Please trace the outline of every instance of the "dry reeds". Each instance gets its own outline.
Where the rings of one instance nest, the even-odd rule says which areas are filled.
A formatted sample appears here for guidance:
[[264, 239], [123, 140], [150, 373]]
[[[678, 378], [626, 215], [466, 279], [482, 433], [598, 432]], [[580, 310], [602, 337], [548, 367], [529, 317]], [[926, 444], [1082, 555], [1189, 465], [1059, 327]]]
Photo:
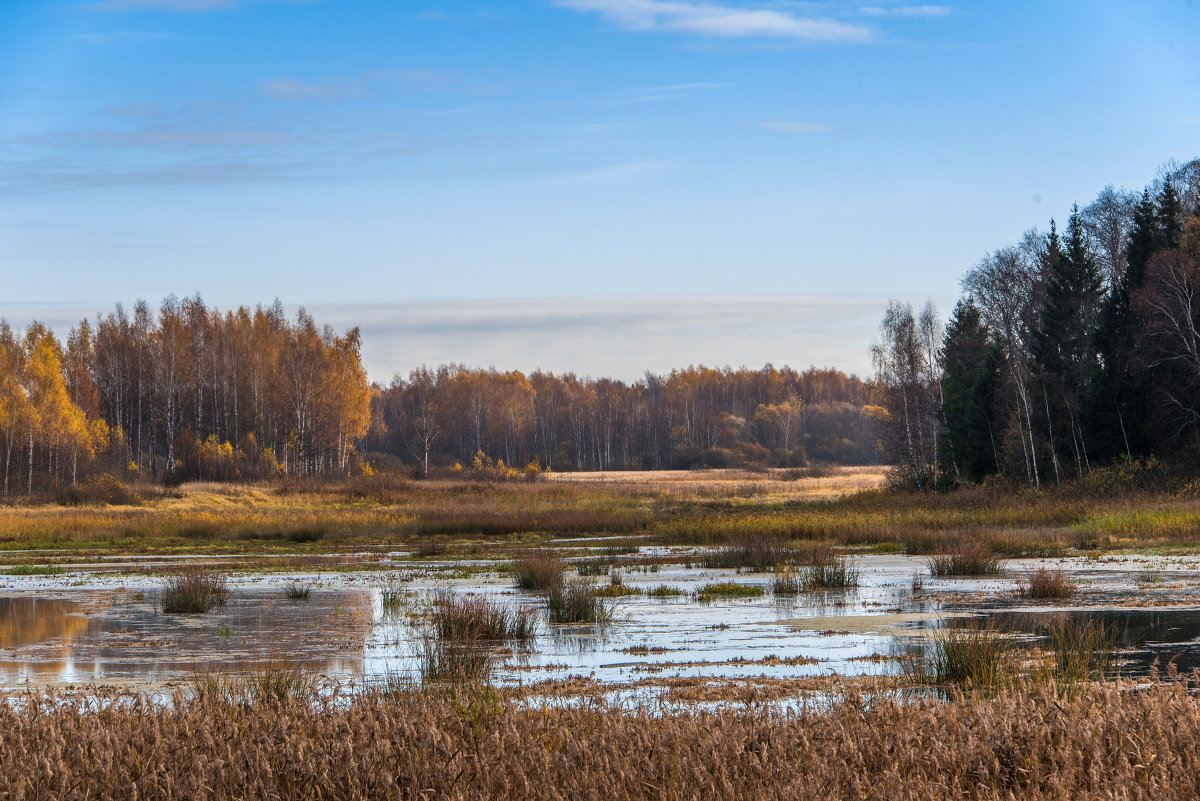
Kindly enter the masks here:
[[161, 596], [162, 612], [167, 613], [203, 613], [226, 602], [228, 595], [226, 579], [224, 575], [194, 570], [167, 579], [163, 587]]
[[996, 688], [1010, 683], [1017, 678], [1019, 664], [1012, 647], [1011, 639], [991, 622], [985, 625], [975, 624], [949, 627], [930, 640], [923, 657], [905, 666], [919, 683], [942, 685], [959, 685], [977, 688]]
[[962, 545], [946, 553], [933, 556], [927, 559], [931, 575], [936, 577], [959, 576], [993, 576], [1003, 574], [1003, 563], [999, 556], [986, 545], [976, 543], [969, 545]]
[[283, 588], [285, 596], [289, 599], [294, 600], [306, 600], [310, 597], [312, 586], [308, 583], [297, 581], [290, 581], [285, 583]]
[[598, 595], [591, 585], [581, 582], [568, 582], [551, 588], [547, 597], [547, 607], [550, 621], [557, 624], [604, 623], [610, 618], [610, 611], [604, 599]]
[[1029, 574], [1026, 580], [1018, 586], [1018, 592], [1023, 597], [1034, 599], [1063, 599], [1071, 597], [1076, 593], [1077, 588], [1065, 574], [1061, 568], [1051, 570], [1043, 566]]
[[228, 704], [218, 699], [182, 697], [169, 704], [116, 696], [83, 702], [60, 696], [25, 695], [0, 707], [0, 797], [52, 799], [137, 798], [271, 798], [280, 801], [325, 798], [573, 799], [584, 801], [795, 798], [996, 799], [1128, 798], [1191, 801], [1200, 797], [1200, 709], [1183, 682], [1132, 692], [1122, 683], [1088, 687], [1070, 698], [1036, 687], [984, 694], [955, 694], [950, 702], [931, 699], [896, 701], [882, 691], [865, 700], [856, 692], [790, 713], [731, 707], [680, 713], [575, 705], [521, 707], [484, 690], [425, 693], [397, 689], [385, 699], [375, 694], [298, 703]]
[[496, 602], [482, 596], [460, 594], [449, 591], [441, 591], [434, 597], [432, 615], [433, 631], [438, 638], [460, 642], [499, 641], [511, 640], [524, 641], [532, 639], [536, 635], [537, 617], [535, 610]]
[[526, 591], [541, 592], [550, 591], [562, 585], [562, 576], [567, 564], [554, 552], [547, 550], [534, 550], [524, 554], [513, 563], [512, 569], [515, 587]]
[[846, 556], [829, 554], [821, 558], [813, 561], [804, 568], [801, 575], [801, 582], [806, 589], [825, 590], [847, 589], [857, 587], [860, 579], [860, 572]]
[[460, 685], [481, 685], [488, 683], [498, 655], [492, 645], [484, 642], [443, 639], [429, 633], [423, 637], [418, 655], [418, 669], [420, 673], [422, 684]]
[[795, 571], [790, 568], [775, 575], [772, 581], [772, 591], [775, 596], [784, 597], [798, 595], [803, 588], [803, 580], [797, 575]]
[[710, 569], [730, 568], [747, 570], [753, 572], [762, 572], [772, 570], [784, 565], [794, 564], [797, 560], [797, 554], [786, 546], [781, 538], [769, 534], [751, 533], [739, 542], [704, 554], [701, 561], [704, 567]]

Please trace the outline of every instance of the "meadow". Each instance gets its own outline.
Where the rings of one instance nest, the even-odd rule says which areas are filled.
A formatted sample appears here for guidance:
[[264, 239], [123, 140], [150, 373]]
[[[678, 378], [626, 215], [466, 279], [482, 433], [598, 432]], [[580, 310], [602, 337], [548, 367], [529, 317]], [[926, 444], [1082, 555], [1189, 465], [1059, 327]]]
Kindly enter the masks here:
[[[551, 475], [535, 481], [432, 480], [378, 476], [341, 481], [132, 487], [114, 503], [81, 499], [0, 506], [0, 547], [8, 548], [6, 694], [0, 721], [0, 798], [650, 798], [871, 797], [928, 798], [1200, 797], [1195, 781], [1200, 715], [1194, 677], [1152, 646], [1170, 628], [1182, 631], [1176, 652], [1191, 660], [1189, 620], [1158, 620], [1160, 607], [1186, 617], [1198, 599], [1195, 554], [1200, 547], [1200, 499], [1190, 486], [1078, 485], [1039, 492], [991, 486], [938, 494], [893, 491], [882, 468]], [[1133, 610], [1120, 626], [1093, 611], [1115, 606]], [[13, 682], [21, 675], [44, 678], [22, 693]], [[86, 685], [74, 665], [102, 670]]]
[[244, 484], [190, 483], [177, 488], [135, 487], [125, 503], [10, 501], [0, 506], [0, 550], [39, 551], [65, 558], [88, 554], [331, 553], [365, 547], [408, 546], [428, 552], [465, 552], [484, 543], [518, 547], [564, 537], [625, 536], [662, 544], [725, 545], [756, 537], [791, 543], [823, 542], [849, 549], [937, 553], [974, 543], [1006, 557], [1130, 549], [1187, 552], [1200, 548], [1200, 485], [1186, 484], [1155, 490], [1132, 484], [1085, 483], [1044, 490], [981, 487], [942, 493], [915, 493], [888, 489], [882, 467], [803, 470], [556, 474], [539, 481], [412, 480], [385, 475], [333, 481]]

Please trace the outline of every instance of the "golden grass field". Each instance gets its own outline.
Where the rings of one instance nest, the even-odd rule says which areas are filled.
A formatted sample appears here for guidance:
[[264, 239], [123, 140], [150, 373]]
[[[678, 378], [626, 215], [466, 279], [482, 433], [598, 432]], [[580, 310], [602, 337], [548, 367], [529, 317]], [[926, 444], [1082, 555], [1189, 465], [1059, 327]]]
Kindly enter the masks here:
[[170, 490], [143, 486], [137, 505], [0, 505], [0, 549], [122, 553], [220, 552], [227, 553], [332, 553], [368, 545], [468, 544], [493, 541], [515, 546], [567, 536], [618, 535], [667, 544], [719, 545], [752, 536], [791, 541], [824, 541], [847, 547], [929, 553], [975, 541], [1010, 556], [1121, 549], [1194, 550], [1200, 546], [1200, 494], [1192, 484], [1170, 492], [1106, 487], [1102, 492], [1079, 487], [1040, 491], [982, 487], [932, 495], [888, 489], [883, 468], [831, 468], [809, 477], [781, 471], [757, 473], [739, 471], [555, 474], [541, 481], [412, 480], [380, 476], [319, 484], [289, 483], [252, 485], [197, 483]]

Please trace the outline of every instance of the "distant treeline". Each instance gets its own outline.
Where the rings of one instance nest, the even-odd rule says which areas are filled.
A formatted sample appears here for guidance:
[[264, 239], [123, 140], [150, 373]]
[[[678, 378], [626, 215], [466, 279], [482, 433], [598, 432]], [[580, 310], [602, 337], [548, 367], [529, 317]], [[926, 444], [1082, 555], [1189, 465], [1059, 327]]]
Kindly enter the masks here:
[[1181, 166], [1169, 165], [1140, 193], [1107, 188], [1086, 208], [1074, 208], [1061, 234], [1052, 219], [1048, 233], [1029, 230], [1018, 244], [997, 249], [968, 270], [962, 281], [963, 295], [944, 330], [930, 304], [917, 313], [906, 303], [890, 303], [872, 354], [887, 412], [884, 448], [910, 484], [923, 489], [958, 481], [977, 482], [997, 473], [1037, 487], [1087, 477], [1097, 466], [1146, 464], [1153, 458], [1192, 466], [1200, 456], [1200, 159]]
[[198, 296], [181, 300], [171, 296], [154, 311], [144, 301], [79, 324], [62, 342], [38, 322], [18, 333], [0, 319], [0, 448], [5, 496], [70, 485], [95, 472], [142, 480], [248, 480], [278, 476], [341, 475], [388, 465], [420, 470], [471, 468], [477, 459], [495, 470], [498, 459], [515, 468], [595, 470], [759, 465], [801, 466], [814, 461], [859, 464], [876, 461], [878, 408], [869, 406], [871, 384], [835, 370], [687, 368], [629, 383], [564, 375], [473, 370], [454, 365], [420, 369], [386, 387], [369, 385], [361, 363], [358, 328], [339, 335], [302, 311], [290, 321], [279, 304], [223, 312], [207, 307]]
[[37, 322], [20, 334], [0, 320], [0, 451], [5, 495], [72, 483], [96, 469], [121, 476], [168, 480], [256, 478], [280, 474], [311, 475], [347, 472], [370, 421], [369, 386], [361, 363], [357, 328], [338, 336], [328, 326], [321, 328], [303, 310], [290, 322], [279, 305], [222, 312], [207, 308], [199, 297], [178, 300], [171, 296], [154, 312], [142, 301], [129, 314], [121, 307], [93, 323], [83, 320], [62, 343]]
[[760, 370], [692, 367], [662, 375], [647, 373], [643, 379], [629, 383], [611, 379], [580, 378], [573, 374], [502, 372], [450, 365], [419, 369], [372, 394], [372, 426], [364, 444], [367, 450], [417, 462], [424, 472], [435, 467], [470, 467], [479, 453], [520, 469], [535, 461], [542, 469], [567, 470], [651, 469], [741, 466], [802, 466], [811, 461], [864, 464], [877, 462], [877, 418], [883, 410], [869, 405], [873, 385], [834, 369], [809, 369], [802, 372], [768, 365]]

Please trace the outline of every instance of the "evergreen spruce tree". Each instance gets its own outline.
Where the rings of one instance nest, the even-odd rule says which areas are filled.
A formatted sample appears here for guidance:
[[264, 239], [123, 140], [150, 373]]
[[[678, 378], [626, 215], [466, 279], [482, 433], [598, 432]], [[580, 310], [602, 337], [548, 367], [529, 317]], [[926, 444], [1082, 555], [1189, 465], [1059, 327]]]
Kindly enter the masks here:
[[1082, 423], [1082, 410], [1089, 391], [1089, 382], [1098, 364], [1093, 342], [1104, 296], [1103, 280], [1087, 245], [1077, 205], [1073, 209], [1067, 228], [1065, 242], [1060, 242], [1053, 224], [1048, 244], [1049, 260], [1043, 300], [1032, 345], [1035, 370], [1042, 396], [1042, 410], [1056, 480], [1065, 478], [1065, 460], [1074, 461], [1078, 476], [1087, 470], [1089, 461], [1085, 434]]
[[1159, 236], [1155, 203], [1147, 189], [1143, 193], [1134, 213], [1134, 220], [1126, 248], [1127, 267], [1107, 296], [1102, 306], [1094, 343], [1098, 362], [1092, 378], [1085, 415], [1089, 449], [1096, 458], [1107, 461], [1122, 455], [1132, 458], [1148, 455], [1152, 448], [1149, 425], [1150, 415], [1150, 378], [1138, 361], [1135, 344], [1138, 325], [1132, 306], [1133, 295], [1144, 283], [1147, 265]]
[[1171, 177], [1168, 173], [1165, 179], [1163, 187], [1157, 198], [1156, 219], [1158, 235], [1155, 245], [1155, 250], [1169, 250], [1178, 247], [1182, 231], [1183, 210], [1181, 201], [1175, 188]]
[[962, 478], [976, 482], [998, 471], [1000, 428], [999, 401], [1002, 384], [1002, 350], [991, 340], [979, 310], [970, 299], [960, 300], [947, 324], [942, 352], [943, 370], [943, 400], [941, 415], [944, 431], [943, 441], [944, 457]]

